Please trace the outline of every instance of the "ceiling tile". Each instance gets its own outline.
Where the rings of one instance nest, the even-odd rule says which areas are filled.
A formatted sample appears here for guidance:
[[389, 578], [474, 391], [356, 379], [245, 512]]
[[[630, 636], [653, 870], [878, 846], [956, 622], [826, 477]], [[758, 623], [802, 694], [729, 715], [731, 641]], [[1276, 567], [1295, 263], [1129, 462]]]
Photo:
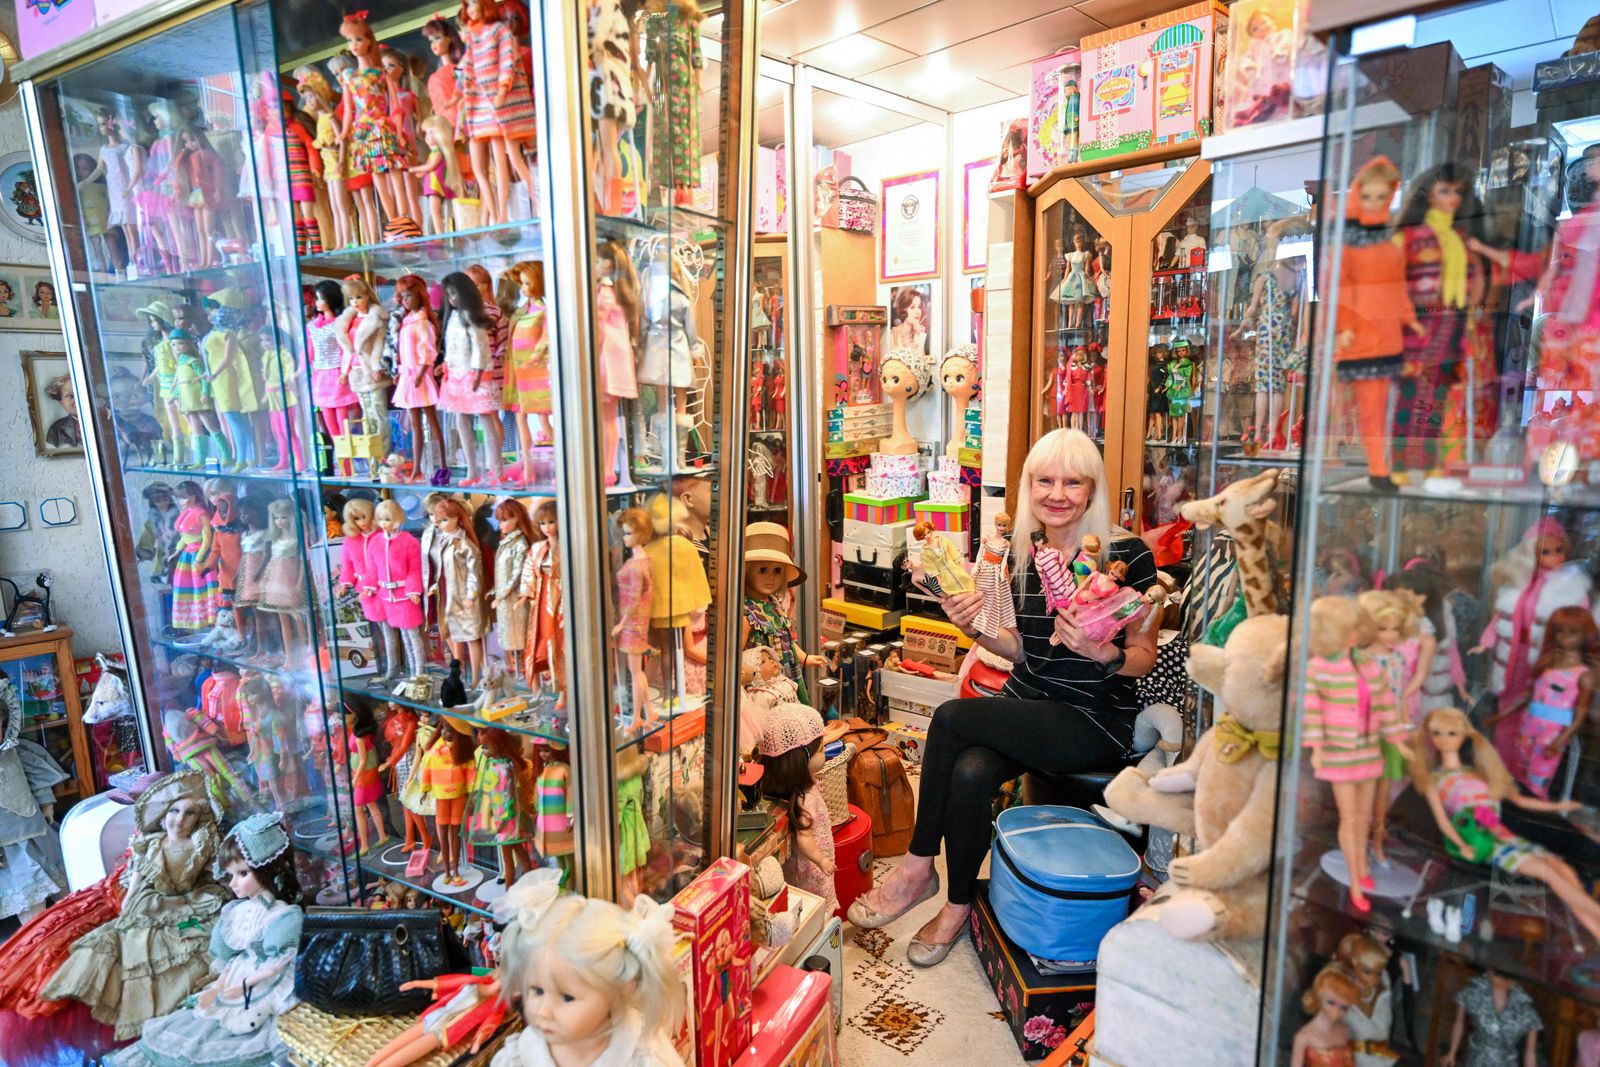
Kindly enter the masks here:
[[937, 0], [932, 4], [896, 18], [876, 24], [869, 29], [873, 36], [910, 51], [915, 55], [928, 54], [1059, 9], [1062, 5], [1060, 0], [1010, 0], [998, 3], [993, 0]]
[[1072, 8], [1066, 8], [864, 76], [859, 80], [917, 99], [922, 99], [933, 93], [941, 93], [992, 71], [1006, 70], [1016, 66], [1017, 56], [1045, 56], [1078, 40], [1086, 32], [1095, 32], [1099, 25]]
[[1077, 10], [1089, 16], [1107, 28], [1113, 28], [1135, 22], [1151, 16], [1168, 12], [1176, 6], [1173, 0], [1081, 0], [1076, 6]]
[[760, 110], [758, 118], [758, 142], [763, 146], [772, 147], [782, 143], [785, 136], [785, 110], [781, 105]]
[[927, 94], [922, 98], [928, 103], [952, 112], [964, 111], [1016, 98], [1016, 93], [980, 79], [971, 79], [958, 84], [952, 84], [947, 91]]
[[759, 43], [762, 53], [788, 58], [865, 29], [873, 24], [897, 17], [925, 4], [928, 0], [791, 0], [762, 18], [759, 28]]
[[1031, 91], [1032, 62], [1028, 62], [1000, 70], [988, 72], [982, 76], [984, 80], [1007, 89], [1014, 95], [1025, 95]]
[[855, 78], [878, 69], [915, 58], [920, 53], [909, 51], [881, 41], [868, 34], [858, 33], [838, 39], [820, 47], [799, 54], [794, 58], [799, 62], [848, 78]]
[[1493, 52], [1510, 50], [1550, 41], [1556, 36], [1553, 18], [1547, 3], [1524, 0], [1499, 0], [1495, 2], [1462, 9], [1451, 9], [1435, 15], [1425, 15], [1418, 18], [1415, 40], [1417, 46], [1448, 40], [1463, 57], [1470, 58]]
[[761, 77], [757, 79], [757, 107], [763, 110], [782, 103], [786, 95], [787, 84], [774, 78]]
[[1553, 50], [1558, 53], [1566, 50], [1588, 19], [1596, 16], [1597, 12], [1593, 0], [1548, 0], [1555, 19], [1555, 30], [1562, 43], [1561, 48]]

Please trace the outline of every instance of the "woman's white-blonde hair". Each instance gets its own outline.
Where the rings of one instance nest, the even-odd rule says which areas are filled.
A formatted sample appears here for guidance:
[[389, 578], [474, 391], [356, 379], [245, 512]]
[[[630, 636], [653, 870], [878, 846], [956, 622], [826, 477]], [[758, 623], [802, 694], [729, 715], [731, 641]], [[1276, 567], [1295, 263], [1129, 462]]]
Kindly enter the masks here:
[[1080, 430], [1060, 427], [1045, 434], [1031, 448], [1021, 469], [1013, 514], [1012, 567], [1019, 589], [1023, 588], [1031, 557], [1031, 536], [1043, 526], [1032, 509], [1031, 488], [1037, 477], [1074, 477], [1091, 482], [1093, 486], [1085, 512], [1071, 536], [1074, 544], [1087, 535], [1095, 535], [1108, 552], [1113, 541], [1128, 534], [1112, 525], [1104, 462], [1094, 441]]

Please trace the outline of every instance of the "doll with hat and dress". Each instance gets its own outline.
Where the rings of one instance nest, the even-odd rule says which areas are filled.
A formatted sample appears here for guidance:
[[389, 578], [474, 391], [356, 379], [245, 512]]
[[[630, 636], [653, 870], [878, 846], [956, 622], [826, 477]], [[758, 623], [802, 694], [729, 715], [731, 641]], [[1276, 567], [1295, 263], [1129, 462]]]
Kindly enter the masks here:
[[784, 526], [769, 522], [747, 524], [745, 535], [745, 583], [743, 607], [744, 621], [741, 648], [763, 645], [773, 648], [778, 654], [786, 676], [795, 683], [801, 704], [810, 702], [802, 671], [807, 667], [822, 667], [826, 662], [821, 654], [807, 654], [798, 644], [798, 635], [790, 614], [792, 595], [788, 591], [805, 582], [806, 574], [792, 559], [790, 537]]
[[824, 900], [823, 915], [833, 914], [839, 906], [834, 880], [835, 849], [829, 812], [816, 777], [827, 760], [823, 752], [824, 725], [818, 712], [802, 703], [783, 703], [769, 709], [762, 720], [757, 748], [758, 760], [763, 768], [761, 779], [763, 795], [785, 806], [794, 847], [785, 868], [786, 880]]

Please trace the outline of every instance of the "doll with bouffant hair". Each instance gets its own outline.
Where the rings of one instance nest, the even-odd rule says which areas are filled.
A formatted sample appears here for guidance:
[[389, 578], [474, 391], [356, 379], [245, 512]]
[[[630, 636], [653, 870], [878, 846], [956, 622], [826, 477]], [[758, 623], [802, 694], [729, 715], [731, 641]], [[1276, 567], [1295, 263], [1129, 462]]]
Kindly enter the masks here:
[[644, 721], [654, 717], [644, 659], [652, 650], [649, 640], [651, 606], [653, 602], [653, 567], [646, 548], [654, 538], [654, 526], [649, 513], [640, 508], [629, 508], [618, 514], [617, 522], [628, 557], [617, 572], [618, 621], [611, 631], [618, 649], [626, 657], [631, 678], [632, 710], [636, 720]]
[[1360, 991], [1354, 980], [1336, 964], [1330, 964], [1320, 972], [1302, 998], [1302, 1008], [1313, 1018], [1295, 1034], [1289, 1067], [1355, 1067], [1353, 1035], [1345, 1020], [1346, 1012], [1360, 998]]

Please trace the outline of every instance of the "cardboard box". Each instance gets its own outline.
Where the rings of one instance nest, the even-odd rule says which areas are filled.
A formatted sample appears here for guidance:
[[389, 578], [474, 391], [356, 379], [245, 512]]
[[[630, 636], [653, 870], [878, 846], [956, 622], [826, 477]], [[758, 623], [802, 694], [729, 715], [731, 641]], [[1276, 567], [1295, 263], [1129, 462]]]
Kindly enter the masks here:
[[1156, 146], [1192, 141], [1210, 133], [1215, 97], [1220, 83], [1215, 73], [1224, 66], [1228, 20], [1226, 8], [1216, 0], [1208, 0], [1081, 39], [1081, 64], [1088, 83], [1081, 126], [1079, 156], [1084, 161], [1114, 157]]
[[674, 962], [685, 993], [685, 1011], [682, 1024], [673, 1037], [674, 1047], [686, 1067], [695, 1067], [695, 1035], [697, 1031], [693, 998], [686, 995], [693, 986], [693, 946], [689, 937], [679, 934], [674, 945]]
[[1031, 105], [1027, 150], [1028, 158], [1027, 175], [1030, 182], [1035, 181], [1056, 166], [1076, 162], [1083, 97], [1081, 91], [1080, 54], [1078, 48], [1067, 48], [1053, 55], [1036, 59], [1031, 64]]
[[828, 975], [780, 965], [754, 992], [755, 1031], [748, 1047], [737, 1061], [739, 1067], [831, 1067], [837, 1062], [830, 979]]
[[[883, 727], [889, 733], [888, 742], [894, 745], [899, 752], [903, 762], [908, 766], [920, 766], [923, 749], [926, 743], [927, 731], [924, 727], [897, 721], [889, 721]], [[881, 677], [881, 682], [887, 682], [890, 677], [901, 672], [884, 671]]]
[[886, 699], [930, 708], [916, 717], [925, 720], [917, 724], [916, 719], [902, 720], [925, 727], [927, 718], [931, 718], [931, 712], [941, 704], [959, 697], [959, 686], [954, 679], [930, 678], [913, 673], [895, 670], [884, 670], [880, 682], [880, 688]]
[[752, 997], [750, 961], [753, 948], [749, 940], [750, 899], [748, 866], [725, 856], [717, 860], [674, 897], [674, 928], [691, 939], [693, 980], [691, 990], [697, 1024], [695, 1042], [698, 1067], [729, 1067], [750, 1042]]
[[1040, 975], [1027, 953], [1006, 938], [990, 910], [987, 879], [977, 880], [969, 922], [973, 944], [985, 974], [1025, 1059], [1041, 1058], [1060, 1045], [1094, 1007], [1096, 977], [1093, 971], [1057, 976]]
[[904, 659], [927, 664], [939, 670], [953, 673], [959, 670], [961, 661], [973, 642], [946, 620], [909, 615], [899, 620], [903, 644], [902, 655]]
[[902, 612], [889, 610], [850, 603], [838, 598], [829, 598], [823, 600], [823, 612], [832, 612], [842, 616], [848, 625], [878, 632], [892, 629], [900, 624]]
[[912, 518], [912, 506], [918, 498], [913, 496], [891, 497], [876, 497], [865, 494], [849, 493], [844, 496], [846, 520], [878, 524], [886, 524], [902, 522]]

